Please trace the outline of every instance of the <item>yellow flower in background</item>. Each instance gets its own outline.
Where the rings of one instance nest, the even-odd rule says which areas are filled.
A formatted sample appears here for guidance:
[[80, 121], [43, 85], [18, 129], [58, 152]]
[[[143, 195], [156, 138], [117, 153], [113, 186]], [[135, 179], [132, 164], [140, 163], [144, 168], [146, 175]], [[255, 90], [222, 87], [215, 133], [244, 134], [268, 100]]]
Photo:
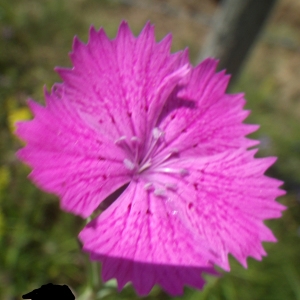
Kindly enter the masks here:
[[8, 121], [10, 132], [13, 133], [16, 129], [15, 123], [18, 121], [22, 121], [31, 119], [31, 114], [28, 108], [27, 107], [23, 107], [21, 108], [17, 108], [9, 110]]
[[7, 109], [9, 130], [13, 135], [16, 129], [16, 122], [28, 120], [32, 118], [32, 115], [30, 111], [27, 107], [19, 107], [19, 105], [17, 99], [13, 97], [11, 97], [7, 100], [8, 105]]

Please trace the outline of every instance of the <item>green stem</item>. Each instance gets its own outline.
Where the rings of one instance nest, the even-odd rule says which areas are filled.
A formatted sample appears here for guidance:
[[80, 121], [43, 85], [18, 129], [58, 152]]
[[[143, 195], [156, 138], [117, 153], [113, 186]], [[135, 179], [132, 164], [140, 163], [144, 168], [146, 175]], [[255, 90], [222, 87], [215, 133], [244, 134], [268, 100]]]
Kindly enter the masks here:
[[91, 260], [90, 265], [90, 269], [89, 273], [90, 279], [90, 285], [94, 293], [96, 294], [99, 290], [101, 286], [100, 281], [99, 274], [99, 270], [98, 263], [96, 262], [92, 262]]
[[[91, 261], [89, 258], [88, 261], [88, 283], [92, 292], [92, 293], [96, 300], [96, 296], [99, 291], [101, 288], [100, 272], [99, 263], [97, 262]], [[88, 223], [91, 221], [91, 217], [90, 216], [87, 220], [87, 224]]]

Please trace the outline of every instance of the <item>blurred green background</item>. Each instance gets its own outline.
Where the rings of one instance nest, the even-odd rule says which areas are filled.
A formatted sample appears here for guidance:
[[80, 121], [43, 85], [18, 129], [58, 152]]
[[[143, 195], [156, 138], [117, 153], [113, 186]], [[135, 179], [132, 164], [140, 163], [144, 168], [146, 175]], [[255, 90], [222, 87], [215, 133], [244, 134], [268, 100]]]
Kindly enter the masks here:
[[[43, 86], [51, 87], [59, 78], [53, 70], [54, 66], [71, 66], [67, 53], [71, 50], [72, 40], [75, 33], [86, 43], [90, 24], [94, 24], [96, 28], [103, 26], [110, 37], [114, 37], [122, 19], [127, 19], [135, 35], [139, 33], [148, 19], [155, 24], [158, 41], [169, 32], [173, 32], [173, 52], [189, 46], [191, 59], [194, 63], [210, 29], [211, 19], [217, 7], [217, 1], [209, 0], [129, 1], [78, 0], [0, 0], [0, 299], [8, 300], [21, 299], [21, 295], [49, 282], [69, 285], [78, 296], [86, 292], [89, 270], [86, 255], [82, 253], [76, 238], [85, 221], [59, 210], [58, 198], [39, 191], [26, 177], [30, 170], [15, 159], [15, 152], [23, 144], [13, 136], [14, 121], [31, 118], [25, 102], [30, 97], [43, 103]], [[300, 120], [300, 0], [280, 0], [259, 40], [250, 56], [240, 78], [232, 90], [246, 92], [247, 107], [253, 111], [247, 122], [261, 124], [260, 130], [252, 136], [261, 141], [259, 155], [279, 156], [277, 163], [269, 171], [269, 175], [286, 181], [284, 187], [288, 192], [280, 201], [289, 207], [282, 219], [267, 222], [279, 240], [278, 244], [264, 244], [268, 255], [261, 263], [249, 258], [247, 271], [231, 258], [232, 271], [219, 278], [208, 277], [208, 284], [202, 292], [186, 288], [183, 299], [188, 300], [220, 299], [237, 300], [272, 299], [300, 299]], [[113, 280], [102, 288], [102, 299], [138, 299], [130, 284], [120, 294], [115, 291], [115, 284]], [[156, 287], [146, 299], [171, 299], [160, 288]], [[80, 299], [89, 299], [87, 294]]]

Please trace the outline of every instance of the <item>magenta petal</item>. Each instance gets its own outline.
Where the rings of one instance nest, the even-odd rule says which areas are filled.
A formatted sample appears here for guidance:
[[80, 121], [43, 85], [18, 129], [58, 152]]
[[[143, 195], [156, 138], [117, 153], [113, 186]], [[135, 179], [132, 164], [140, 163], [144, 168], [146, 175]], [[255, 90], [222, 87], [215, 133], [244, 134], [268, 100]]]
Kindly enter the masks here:
[[184, 53], [169, 54], [170, 40], [165, 40], [157, 44], [154, 38], [154, 27], [148, 23], [137, 39], [132, 34], [126, 22], [122, 22], [116, 39], [110, 42], [102, 29], [98, 32], [91, 28], [89, 41], [86, 46], [75, 38], [71, 58], [74, 64], [74, 69], [56, 69], [64, 81], [63, 86], [59, 87], [60, 93], [69, 96], [69, 101], [73, 103], [97, 122], [101, 121], [101, 128], [116, 128], [112, 134], [115, 139], [121, 136], [132, 136], [147, 137], [150, 131], [149, 124], [153, 125], [166, 98], [174, 87], [189, 71], [189, 63]]
[[[259, 260], [266, 254], [261, 244], [264, 241], [272, 242], [277, 241], [272, 233], [263, 223], [264, 219], [278, 218], [286, 207], [274, 201], [276, 197], [283, 195], [284, 191], [277, 188], [283, 183], [263, 175], [267, 168], [274, 163], [275, 158], [254, 159], [254, 151], [247, 151], [241, 150], [226, 152], [213, 156], [179, 159], [164, 166], [156, 169], [157, 174], [147, 176], [147, 181], [152, 182], [157, 188], [166, 190], [165, 198], [168, 204], [182, 221], [186, 228], [205, 242], [212, 252], [220, 255], [221, 260], [217, 257], [214, 263], [229, 271], [228, 254], [232, 254], [245, 268], [247, 256], [251, 256]], [[186, 170], [187, 175], [183, 178], [171, 170]], [[176, 189], [168, 189], [168, 183], [174, 185]]]
[[66, 98], [59, 99], [54, 93], [47, 96], [48, 105], [43, 107], [32, 101], [28, 102], [35, 117], [32, 121], [18, 123], [16, 133], [27, 142], [27, 146], [18, 151], [18, 157], [33, 168], [30, 178], [40, 187], [48, 192], [56, 194], [61, 197], [61, 208], [87, 218], [94, 211], [105, 198], [130, 180], [128, 172], [123, 163], [124, 153], [111, 141], [80, 115], [77, 109], [67, 103]]
[[217, 61], [211, 59], [207, 59], [194, 69], [191, 75], [188, 84], [177, 93], [179, 94], [173, 94], [167, 101], [159, 121], [159, 127], [165, 131], [165, 139], [168, 146], [181, 150], [181, 154], [188, 156], [193, 155], [210, 155], [231, 149], [246, 148], [257, 144], [257, 141], [249, 140], [244, 136], [257, 130], [258, 126], [254, 125], [247, 125], [242, 123], [249, 113], [249, 112], [242, 109], [245, 104], [245, 100], [242, 94], [230, 95], [224, 93], [228, 83], [229, 77], [222, 72], [215, 74]]
[[205, 273], [217, 276], [218, 275], [213, 268], [209, 268], [188, 266], [179, 266], [167, 265], [129, 261], [123, 258], [93, 255], [90, 257], [95, 260], [103, 262], [102, 275], [103, 281], [106, 281], [112, 278], [117, 278], [119, 291], [123, 288], [124, 284], [131, 281], [139, 296], [144, 296], [148, 294], [156, 283], [159, 285], [168, 293], [172, 296], [183, 295], [183, 283], [188, 286], [199, 289], [202, 289], [205, 283], [204, 279], [200, 275]]
[[104, 281], [116, 276], [120, 289], [126, 282], [131, 281], [136, 288], [139, 294], [147, 294], [154, 284], [158, 284], [172, 294], [180, 294], [185, 283], [200, 288], [205, 284], [201, 276], [202, 272], [215, 273], [210, 262], [216, 256], [211, 253], [201, 239], [195, 238], [194, 234], [188, 230], [177, 216], [172, 214], [164, 200], [158, 199], [152, 194], [143, 189], [142, 182], [132, 182], [119, 199], [100, 215], [83, 229], [79, 236], [84, 245], [84, 250], [91, 253], [91, 259], [100, 259], [103, 263], [103, 275]]

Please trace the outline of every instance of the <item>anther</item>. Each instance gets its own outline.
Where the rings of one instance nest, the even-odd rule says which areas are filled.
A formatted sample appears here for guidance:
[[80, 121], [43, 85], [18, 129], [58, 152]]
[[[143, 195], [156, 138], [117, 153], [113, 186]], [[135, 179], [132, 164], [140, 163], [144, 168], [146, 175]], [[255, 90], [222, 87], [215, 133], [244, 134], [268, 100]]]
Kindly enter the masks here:
[[179, 153], [179, 149], [177, 148], [172, 148], [171, 150], [170, 148], [170, 153], [173, 154], [178, 154]]
[[166, 161], [170, 158], [174, 156], [175, 154], [175, 156], [178, 155], [179, 151], [178, 149], [171, 149], [170, 153], [169, 153], [162, 159], [160, 163], [162, 163]]
[[149, 161], [143, 164], [139, 169], [139, 173], [140, 173], [149, 168], [150, 166], [151, 168], [152, 163], [151, 165], [151, 160], [149, 160]]
[[165, 184], [166, 188], [173, 191], [177, 190], [178, 186], [176, 184], [172, 183], [169, 183]]
[[125, 141], [126, 141], [126, 136], [122, 136], [119, 138], [114, 142], [116, 145], [120, 145], [121, 144]]
[[139, 144], [139, 138], [137, 136], [133, 136], [132, 138], [131, 136], [131, 141], [133, 145], [135, 145]]
[[181, 176], [185, 176], [189, 175], [189, 171], [186, 169], [182, 168], [182, 170], [181, 168], [179, 172]]
[[178, 174], [182, 176], [183, 177], [187, 175], [189, 175], [189, 171], [187, 169], [183, 169], [185, 168], [179, 170], [177, 169], [166, 167], [162, 168], [157, 168], [156, 171], [159, 172], [173, 174], [171, 173], [176, 174]]
[[153, 127], [152, 134], [155, 140], [158, 140], [159, 138], [164, 136], [164, 132], [157, 127], [155, 127], [154, 129]]
[[126, 159], [123, 160], [123, 162], [126, 168], [132, 171], [133, 169], [134, 171], [135, 165], [133, 162], [126, 158]]
[[153, 183], [149, 182], [144, 185], [144, 189], [150, 191], [148, 190], [152, 190], [154, 187], [153, 188]]
[[166, 197], [166, 193], [165, 189], [159, 188], [154, 190], [154, 195], [161, 197]]

